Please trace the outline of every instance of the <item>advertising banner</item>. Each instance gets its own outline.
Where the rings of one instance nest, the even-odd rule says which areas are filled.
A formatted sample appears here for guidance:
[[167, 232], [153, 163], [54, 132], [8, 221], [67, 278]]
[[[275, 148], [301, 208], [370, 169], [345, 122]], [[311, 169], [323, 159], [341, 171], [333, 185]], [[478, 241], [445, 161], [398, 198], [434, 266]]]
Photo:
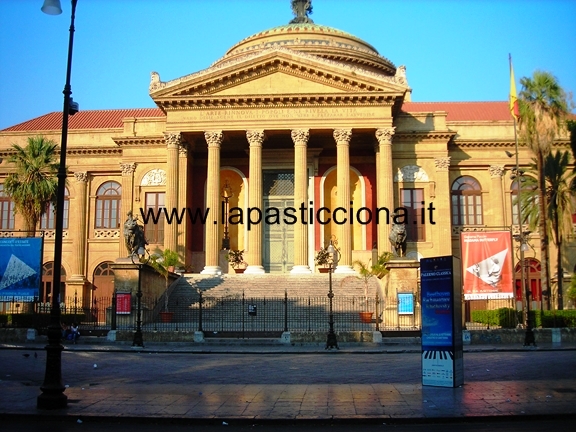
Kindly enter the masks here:
[[467, 300], [513, 298], [513, 270], [511, 240], [511, 233], [507, 231], [493, 231], [489, 232], [461, 232], [462, 267], [464, 298]]
[[31, 238], [0, 238], [0, 301], [10, 301], [14, 300], [27, 302], [31, 302], [39, 296], [39, 288], [41, 281], [42, 256], [43, 238], [29, 237]]
[[423, 385], [454, 387], [463, 384], [463, 361], [462, 338], [461, 295], [459, 272], [459, 263], [455, 263], [456, 259], [450, 256], [431, 258], [424, 258], [420, 260], [421, 270], [422, 339], [422, 381]]

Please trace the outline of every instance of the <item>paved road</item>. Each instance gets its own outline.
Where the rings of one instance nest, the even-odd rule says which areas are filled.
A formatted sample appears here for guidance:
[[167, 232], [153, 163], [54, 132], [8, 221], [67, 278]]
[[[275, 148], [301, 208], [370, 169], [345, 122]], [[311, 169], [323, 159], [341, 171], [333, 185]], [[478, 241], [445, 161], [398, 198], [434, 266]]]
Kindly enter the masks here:
[[[62, 374], [65, 384], [77, 387], [85, 384], [100, 385], [104, 383], [111, 385], [176, 384], [288, 384], [417, 384], [421, 383], [420, 366], [420, 355], [416, 353], [378, 354], [349, 353], [330, 351], [325, 353], [275, 354], [213, 354], [124, 352], [86, 352], [64, 351], [62, 361]], [[527, 351], [523, 352], [488, 352], [466, 353], [465, 358], [465, 382], [557, 380], [576, 380], [576, 351]], [[0, 350], [0, 380], [21, 382], [31, 386], [39, 386], [43, 381], [46, 351]]]
[[516, 422], [529, 415], [576, 416], [576, 353], [572, 350], [546, 351], [532, 350], [505, 352], [465, 352], [465, 386], [456, 389], [421, 386], [420, 354], [411, 352], [398, 353], [360, 352], [352, 350], [287, 353], [263, 353], [254, 348], [254, 352], [198, 353], [139, 351], [123, 352], [75, 351], [63, 351], [62, 374], [69, 402], [67, 409], [54, 412], [38, 411], [35, 406], [45, 368], [45, 351], [2, 349], [0, 353], [0, 414], [37, 415], [53, 415], [87, 419], [141, 418], [190, 421], [234, 421], [245, 426], [259, 422], [304, 420], [377, 422], [476, 417], [495, 417], [514, 416]]

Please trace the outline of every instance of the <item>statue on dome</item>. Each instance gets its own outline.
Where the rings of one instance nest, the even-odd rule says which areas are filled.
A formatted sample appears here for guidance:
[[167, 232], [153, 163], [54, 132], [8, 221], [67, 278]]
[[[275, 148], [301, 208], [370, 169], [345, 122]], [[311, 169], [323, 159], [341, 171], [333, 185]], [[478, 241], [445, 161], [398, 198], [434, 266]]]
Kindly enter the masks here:
[[290, 24], [309, 23], [313, 24], [313, 21], [307, 16], [312, 13], [312, 7], [311, 0], [292, 0], [291, 5], [293, 12], [296, 17], [290, 21]]

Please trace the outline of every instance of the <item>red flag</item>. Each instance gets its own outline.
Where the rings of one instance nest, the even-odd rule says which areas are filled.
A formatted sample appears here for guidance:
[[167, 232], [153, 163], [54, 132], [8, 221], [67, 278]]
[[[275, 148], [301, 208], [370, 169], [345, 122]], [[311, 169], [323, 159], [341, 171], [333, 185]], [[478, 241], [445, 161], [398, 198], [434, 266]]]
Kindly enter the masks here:
[[509, 107], [511, 115], [517, 120], [518, 120], [520, 116], [518, 99], [517, 96], [515, 82], [513, 67], [511, 57], [509, 54], [510, 74], [510, 86], [509, 103]]

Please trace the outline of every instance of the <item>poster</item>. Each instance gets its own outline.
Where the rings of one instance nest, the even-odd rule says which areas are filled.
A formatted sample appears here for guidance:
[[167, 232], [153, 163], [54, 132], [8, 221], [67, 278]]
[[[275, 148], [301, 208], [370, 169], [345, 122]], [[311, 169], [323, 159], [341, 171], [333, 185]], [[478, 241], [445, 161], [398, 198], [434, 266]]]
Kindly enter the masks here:
[[422, 385], [449, 387], [455, 387], [463, 384], [463, 361], [461, 299], [462, 294], [459, 273], [460, 265], [456, 258], [449, 256], [421, 259], [422, 344]]
[[14, 300], [26, 302], [31, 302], [39, 296], [39, 288], [41, 280], [43, 238], [37, 237], [21, 238], [0, 238], [0, 301], [10, 301]]
[[116, 292], [116, 314], [131, 314], [131, 292]]
[[414, 314], [414, 296], [411, 292], [409, 293], [398, 293], [398, 315], [410, 315]]
[[461, 232], [462, 269], [464, 296], [465, 300], [513, 298], [513, 272], [511, 240], [511, 233], [507, 231], [493, 231], [489, 232]]

